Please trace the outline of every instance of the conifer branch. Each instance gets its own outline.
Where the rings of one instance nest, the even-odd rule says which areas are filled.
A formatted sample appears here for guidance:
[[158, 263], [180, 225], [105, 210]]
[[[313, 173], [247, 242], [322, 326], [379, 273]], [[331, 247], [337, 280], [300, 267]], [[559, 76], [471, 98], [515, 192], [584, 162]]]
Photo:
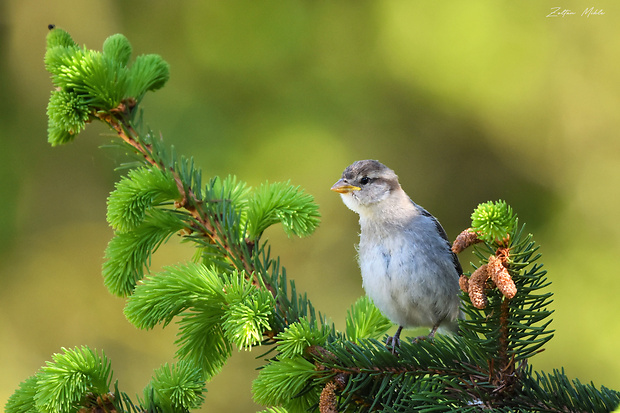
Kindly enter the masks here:
[[[154, 158], [152, 145], [144, 143], [139, 134], [127, 119], [131, 119], [131, 113], [135, 107], [136, 102], [133, 98], [122, 102], [108, 113], [103, 112], [97, 113], [96, 117], [113, 129], [122, 141], [128, 145], [150, 165], [161, 170], [167, 170], [171, 173], [182, 199], [175, 200], [175, 207], [185, 209], [193, 219], [191, 226], [192, 230], [197, 231], [211, 243], [216, 244], [226, 251], [231, 263], [236, 267], [236, 262], [242, 262], [242, 267], [237, 270], [244, 270], [248, 275], [252, 274], [254, 286], [260, 288], [261, 284], [256, 277], [254, 267], [250, 257], [254, 247], [256, 240], [245, 239], [245, 247], [248, 254], [244, 253], [230, 243], [222, 234], [218, 217], [212, 217], [202, 208], [203, 202], [197, 198], [191, 187], [183, 182], [180, 176], [173, 166], [168, 167], [161, 161]], [[275, 296], [275, 289], [263, 279], [262, 285]]]

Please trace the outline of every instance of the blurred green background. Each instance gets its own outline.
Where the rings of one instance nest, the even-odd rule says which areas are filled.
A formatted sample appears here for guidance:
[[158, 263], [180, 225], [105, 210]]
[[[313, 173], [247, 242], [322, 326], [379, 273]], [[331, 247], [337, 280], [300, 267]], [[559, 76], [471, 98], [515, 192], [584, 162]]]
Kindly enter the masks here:
[[[555, 339], [531, 361], [537, 370], [564, 367], [568, 376], [620, 390], [618, 271], [620, 248], [620, 140], [618, 136], [620, 100], [620, 4], [616, 1], [476, 1], [288, 2], [152, 1], [70, 1], [10, 0], [0, 3], [0, 195], [2, 211], [0, 215], [0, 404], [60, 348], [85, 344], [107, 352], [121, 387], [131, 395], [141, 391], [156, 367], [173, 359], [175, 328], [136, 331], [123, 317], [123, 300], [109, 295], [100, 276], [104, 248], [112, 234], [105, 221], [105, 200], [119, 174], [113, 170], [124, 158], [100, 147], [112, 134], [100, 124], [89, 125], [74, 144], [52, 149], [46, 142], [46, 104], [52, 86], [42, 64], [48, 23], [67, 29], [77, 42], [98, 50], [106, 37], [119, 31], [128, 37], [137, 53], [158, 53], [171, 64], [171, 79], [164, 89], [144, 99], [145, 120], [182, 154], [195, 156], [206, 176], [234, 174], [251, 184], [289, 179], [314, 195], [323, 215], [321, 227], [308, 239], [288, 239], [277, 227], [266, 233], [300, 291], [307, 291], [315, 306], [342, 327], [347, 308], [363, 293], [354, 250], [358, 231], [357, 218], [329, 189], [352, 160], [377, 158], [395, 170], [410, 196], [439, 218], [452, 239], [469, 224], [471, 211], [478, 203], [501, 198], [509, 201], [540, 245], [553, 293]], [[256, 411], [249, 391], [262, 348], [235, 353], [222, 373], [209, 384], [205, 410]], [[194, 251], [173, 242], [156, 255], [153, 267], [188, 260]], [[577, 13], [566, 17], [546, 17], [556, 5]], [[605, 15], [585, 17], [580, 14], [589, 6], [604, 10]], [[466, 252], [460, 259], [466, 269], [471, 258]]]

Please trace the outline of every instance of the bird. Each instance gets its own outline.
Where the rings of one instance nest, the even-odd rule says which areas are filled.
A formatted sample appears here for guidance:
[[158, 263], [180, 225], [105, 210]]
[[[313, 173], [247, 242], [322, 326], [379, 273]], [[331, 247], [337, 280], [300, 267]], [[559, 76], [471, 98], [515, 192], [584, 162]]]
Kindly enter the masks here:
[[386, 345], [395, 353], [400, 345], [400, 335], [404, 327], [431, 327], [427, 339], [433, 340], [439, 326], [458, 333], [457, 319], [461, 317], [458, 279], [463, 272], [457, 256], [452, 251], [445, 231], [437, 219], [422, 207], [413, 202], [402, 188], [394, 171], [376, 160], [360, 160], [349, 165], [331, 189], [339, 194], [347, 207], [358, 214], [361, 231], [357, 253], [365, 292], [384, 315], [399, 327], [394, 335], [387, 338]]

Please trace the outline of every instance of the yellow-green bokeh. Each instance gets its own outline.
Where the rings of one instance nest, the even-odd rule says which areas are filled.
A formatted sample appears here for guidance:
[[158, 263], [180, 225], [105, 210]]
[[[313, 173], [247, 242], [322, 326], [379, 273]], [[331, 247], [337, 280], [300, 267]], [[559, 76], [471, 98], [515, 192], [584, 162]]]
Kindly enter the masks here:
[[[164, 89], [144, 98], [145, 120], [182, 154], [195, 156], [207, 176], [233, 174], [255, 186], [263, 181], [290, 180], [314, 195], [321, 208], [322, 224], [313, 237], [290, 240], [275, 227], [266, 233], [300, 291], [307, 291], [315, 306], [342, 327], [347, 308], [363, 293], [353, 250], [358, 231], [356, 218], [329, 189], [347, 165], [356, 159], [377, 158], [396, 170], [407, 193], [441, 220], [451, 238], [468, 226], [470, 213], [478, 203], [501, 198], [510, 203], [539, 244], [552, 286], [555, 337], [541, 354], [531, 360], [536, 369], [564, 368], [569, 376], [620, 390], [620, 373], [617, 271], [620, 252], [620, 121], [620, 80], [618, 69], [620, 42], [620, 6], [613, 0], [586, 3], [570, 0], [561, 5], [577, 14], [561, 17], [546, 17], [558, 3], [543, 1], [340, 2], [164, 1], [7, 1], [0, 5], [0, 266], [0, 366], [0, 405], [4, 403], [17, 386], [61, 349], [85, 344], [108, 353], [121, 388], [132, 394], [140, 392], [157, 366], [174, 358], [174, 326], [147, 332], [134, 329], [122, 316], [123, 300], [108, 295], [100, 275], [103, 251], [112, 233], [105, 223], [105, 200], [119, 174], [113, 170], [124, 158], [113, 152], [97, 149], [112, 136], [100, 125], [89, 125], [74, 144], [52, 149], [46, 142], [46, 104], [52, 86], [42, 64], [48, 23], [67, 29], [77, 42], [98, 50], [106, 37], [119, 31], [129, 38], [136, 53], [158, 53], [171, 64], [171, 79]], [[204, 410], [256, 411], [249, 393], [261, 349], [235, 354], [222, 373], [210, 383]], [[194, 251], [172, 243], [155, 256], [154, 267], [190, 259]], [[605, 15], [585, 17], [580, 14], [589, 6], [605, 10]], [[470, 258], [466, 254], [461, 261], [466, 269]]]

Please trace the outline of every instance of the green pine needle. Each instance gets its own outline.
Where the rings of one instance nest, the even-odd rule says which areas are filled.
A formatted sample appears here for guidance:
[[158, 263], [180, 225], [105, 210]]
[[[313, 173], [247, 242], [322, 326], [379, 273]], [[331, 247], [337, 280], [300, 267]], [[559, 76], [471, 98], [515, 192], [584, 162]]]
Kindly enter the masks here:
[[253, 346], [260, 344], [264, 332], [270, 328], [270, 319], [272, 315], [273, 308], [271, 304], [267, 303], [261, 303], [252, 301], [247, 304], [243, 303], [239, 303], [228, 306], [223, 324], [223, 328], [227, 338], [238, 347], [244, 349], [249, 350]]
[[47, 49], [59, 46], [63, 47], [72, 48], [76, 48], [78, 47], [68, 32], [58, 28], [53, 28], [55, 29], [50, 30], [48, 34], [46, 39], [47, 45]]
[[[50, 123], [72, 135], [79, 133], [84, 128], [86, 123], [89, 119], [89, 109], [80, 95], [61, 90], [52, 92], [48, 106], [47, 111]], [[66, 142], [61, 140], [49, 140], [53, 147]]]
[[154, 91], [163, 87], [170, 77], [170, 69], [168, 63], [163, 60], [160, 55], [152, 54], [138, 56], [130, 69], [130, 78], [129, 87], [127, 91], [128, 96], [132, 96], [139, 100], [147, 91]]
[[248, 212], [249, 234], [251, 238], [258, 239], [268, 227], [277, 223], [282, 223], [285, 231], [288, 235], [306, 236], [311, 234], [318, 227], [320, 214], [312, 196], [305, 193], [298, 187], [294, 187], [288, 182], [280, 182], [272, 184], [266, 183], [256, 189], [249, 200]]
[[281, 407], [270, 407], [270, 408], [263, 410], [257, 413], [288, 413], [288, 412], [285, 408]]
[[189, 312], [184, 312], [179, 322], [179, 330], [178, 337], [174, 344], [178, 347], [176, 354], [177, 358], [181, 360], [186, 360], [201, 368], [205, 377], [210, 378], [219, 373], [232, 352], [232, 346], [229, 340], [226, 338], [221, 326], [221, 315], [214, 313], [212, 306], [198, 307]]
[[147, 213], [155, 206], [162, 203], [180, 198], [179, 192], [173, 177], [165, 171], [155, 168], [142, 167], [132, 170], [115, 185], [116, 189], [109, 195], [108, 202], [107, 220], [116, 231], [126, 232], [134, 229], [142, 223]]
[[224, 294], [224, 282], [216, 271], [199, 264], [187, 263], [188, 264], [167, 267], [160, 273], [145, 278], [135, 289], [134, 293], [128, 300], [124, 311], [128, 320], [138, 328], [149, 329], [161, 323], [165, 325], [169, 324], [175, 316], [192, 307], [199, 306], [202, 310], [207, 310], [218, 321], [223, 316]]
[[69, 66], [73, 63], [75, 56], [82, 51], [77, 47], [67, 47], [60, 45], [51, 46], [49, 45], [44, 57], [44, 61], [46, 69], [52, 76], [55, 86], [61, 86], [56, 84], [54, 80], [59, 75]]
[[358, 343], [360, 339], [369, 339], [367, 338], [377, 339], [387, 332], [388, 329], [392, 327], [392, 322], [383, 315], [376, 307], [372, 301], [368, 296], [363, 296], [354, 303], [351, 309], [347, 311], [346, 324], [346, 334], [349, 340]]
[[[177, 413], [184, 413], [190, 410], [199, 408], [204, 401], [204, 394], [206, 391], [204, 384], [204, 378], [200, 369], [189, 362], [185, 361], [181, 361], [171, 365], [165, 364], [155, 371], [154, 377], [144, 391], [145, 398], [149, 400], [151, 405], [166, 412]], [[153, 399], [150, 400], [152, 393]]]
[[239, 217], [238, 228], [244, 228], [247, 220], [245, 214], [248, 204], [248, 200], [252, 191], [248, 185], [232, 174], [224, 178], [217, 176], [211, 178], [206, 186], [204, 190], [203, 196], [206, 201], [205, 205], [209, 212], [214, 214], [221, 215], [226, 213], [226, 211], [232, 211]]
[[229, 175], [228, 177], [222, 178], [218, 176], [211, 178], [205, 190], [205, 198], [212, 202], [226, 200], [242, 209], [246, 208], [251, 190], [249, 186], [245, 182], [241, 181], [234, 175]]
[[122, 66], [127, 66], [132, 54], [132, 47], [128, 39], [123, 34], [115, 34], [108, 37], [104, 42], [102, 50], [104, 56], [116, 62]]
[[74, 100], [70, 101], [53, 93], [48, 110], [49, 120], [48, 139], [53, 146], [71, 141], [83, 128], [89, 114], [101, 111], [109, 111], [118, 107], [123, 100], [132, 97], [139, 101], [147, 91], [161, 88], [169, 78], [169, 66], [159, 55], [139, 55], [131, 68], [127, 67], [133, 50], [127, 38], [120, 33], [107, 38], [103, 45], [103, 52], [78, 47], [69, 34], [61, 29], [52, 29], [47, 36], [47, 49], [44, 60], [46, 68], [52, 76], [52, 81], [58, 92], [71, 94]]
[[541, 411], [601, 412], [609, 412], [620, 407], [620, 392], [603, 387], [598, 390], [592, 383], [582, 384], [578, 379], [570, 380], [565, 374], [564, 369], [558, 370], [554, 368], [553, 373], [536, 372], [533, 376], [531, 368], [526, 379], [529, 385], [525, 387], [524, 398], [531, 400], [537, 400]]
[[324, 345], [331, 331], [329, 326], [318, 327], [318, 323], [315, 321], [311, 324], [305, 317], [298, 321], [289, 325], [286, 329], [277, 336], [278, 344], [278, 348], [281, 358], [294, 358], [292, 357], [303, 355], [306, 349], [315, 345]]
[[68, 143], [74, 140], [77, 135], [73, 134], [66, 130], [61, 127], [54, 122], [49, 119], [47, 133], [48, 131], [48, 141], [52, 146], [56, 146]]
[[219, 372], [233, 349], [222, 328], [222, 323], [225, 316], [226, 302], [226, 285], [230, 285], [230, 280], [234, 275], [228, 276], [220, 274], [213, 268], [208, 268], [202, 265], [190, 263], [171, 267], [166, 267], [162, 273], [150, 276], [138, 285], [126, 305], [125, 314], [129, 321], [140, 328], [152, 328], [158, 324], [168, 325], [177, 315], [181, 317], [179, 322], [180, 328], [176, 345], [178, 346], [177, 357], [182, 360], [186, 360], [201, 368], [206, 377], [211, 377]]
[[243, 299], [230, 302], [227, 295], [227, 300], [228, 304], [225, 310], [224, 319], [222, 327], [228, 340], [235, 344], [238, 348], [249, 350], [253, 346], [261, 343], [263, 339], [263, 333], [271, 328], [271, 322], [274, 310], [274, 299], [270, 292], [265, 290], [258, 290], [248, 281], [252, 289], [250, 294], [243, 297]]
[[483, 240], [490, 243], [499, 243], [509, 235], [513, 231], [516, 226], [517, 218], [512, 209], [505, 201], [500, 200], [496, 202], [490, 201], [486, 203], [480, 204], [472, 214], [472, 222], [471, 229], [479, 233], [479, 237]]
[[286, 358], [280, 361], [273, 361], [261, 370], [258, 377], [253, 381], [252, 390], [254, 399], [258, 404], [267, 405], [282, 406], [289, 408], [293, 411], [305, 411], [318, 402], [318, 389], [309, 387], [312, 383], [314, 378], [317, 374], [314, 364], [300, 356], [290, 358]]
[[66, 49], [67, 55], [61, 57], [58, 68], [47, 68], [51, 72], [54, 84], [64, 90], [71, 90], [84, 96], [85, 102], [94, 109], [101, 110], [109, 110], [118, 106], [125, 94], [128, 78], [128, 70], [109, 57], [103, 56], [101, 52], [90, 50], [80, 50]]
[[20, 383], [19, 387], [9, 398], [5, 406], [5, 413], [37, 413], [40, 411], [36, 408], [35, 401], [35, 397], [38, 386], [37, 387], [38, 377], [34, 375]]
[[82, 348], [68, 349], [62, 348], [64, 354], [53, 354], [53, 362], [47, 362], [37, 375], [37, 391], [35, 399], [37, 409], [44, 412], [59, 413], [75, 411], [83, 398], [87, 393], [102, 394], [108, 393], [111, 381], [111, 363], [102, 351], [101, 357], [94, 351], [84, 345]]
[[171, 236], [185, 227], [184, 222], [177, 216], [169, 211], [153, 209], [145, 218], [141, 225], [132, 231], [124, 233], [117, 233], [108, 244], [105, 253], [103, 268], [104, 283], [113, 295], [126, 296], [131, 294], [137, 283], [144, 276], [144, 271], [149, 265], [150, 258], [160, 245]]

